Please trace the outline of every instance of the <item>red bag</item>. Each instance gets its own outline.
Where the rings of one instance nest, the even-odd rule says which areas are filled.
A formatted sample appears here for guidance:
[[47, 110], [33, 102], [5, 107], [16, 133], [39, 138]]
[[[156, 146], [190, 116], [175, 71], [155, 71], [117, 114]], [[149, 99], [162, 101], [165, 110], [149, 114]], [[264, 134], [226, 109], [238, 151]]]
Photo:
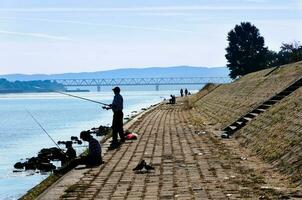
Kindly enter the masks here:
[[126, 139], [129, 140], [136, 140], [138, 136], [138, 135], [134, 133], [130, 133], [126, 135]]

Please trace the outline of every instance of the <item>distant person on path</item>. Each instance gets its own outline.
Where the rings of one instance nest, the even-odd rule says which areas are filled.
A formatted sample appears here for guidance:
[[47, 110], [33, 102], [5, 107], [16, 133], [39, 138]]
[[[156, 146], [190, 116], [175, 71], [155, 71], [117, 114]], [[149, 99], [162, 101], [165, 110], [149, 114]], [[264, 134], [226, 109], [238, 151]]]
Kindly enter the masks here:
[[182, 98], [183, 96], [183, 89], [181, 87], [180, 92]]
[[169, 99], [169, 104], [175, 104], [176, 103], [176, 99], [175, 95], [170, 95], [171, 99]]
[[186, 87], [185, 92], [185, 96], [189, 95], [188, 94], [188, 91]]
[[103, 163], [101, 152], [102, 154], [101, 147], [99, 141], [92, 137], [88, 131], [82, 131], [80, 134], [80, 138], [84, 141], [89, 142], [88, 153], [86, 156], [81, 156], [79, 159], [79, 164], [84, 164], [89, 167], [90, 166], [97, 166]]
[[[115, 95], [113, 101], [109, 106], [103, 108], [107, 109], [112, 109], [113, 113], [112, 130], [112, 140], [111, 144], [109, 148], [110, 150], [113, 149], [117, 148], [121, 143], [125, 142], [125, 139], [123, 127], [123, 98], [120, 94], [120, 88], [118, 87], [116, 87], [112, 89]], [[118, 135], [119, 133], [120, 141], [118, 141], [118, 140]]]

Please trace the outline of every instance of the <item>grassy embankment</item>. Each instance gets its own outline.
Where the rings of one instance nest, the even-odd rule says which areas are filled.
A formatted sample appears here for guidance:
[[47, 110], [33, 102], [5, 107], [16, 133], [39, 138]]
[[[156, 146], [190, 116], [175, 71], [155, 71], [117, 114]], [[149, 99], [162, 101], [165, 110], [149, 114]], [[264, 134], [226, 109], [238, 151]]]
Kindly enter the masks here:
[[[302, 87], [290, 95], [271, 107], [270, 109], [253, 120], [235, 134], [234, 136], [242, 145], [250, 149], [264, 160], [276, 167], [282, 172], [290, 177], [293, 184], [298, 185], [302, 184], [302, 101]], [[266, 76], [273, 69], [269, 69], [249, 74], [231, 83], [217, 86], [213, 85], [208, 85], [206, 89], [202, 91], [188, 102], [188, 107], [198, 110], [199, 116], [193, 116], [194, 123], [206, 126], [211, 125], [214, 130], [220, 130], [233, 122], [238, 118], [285, 88], [297, 79], [302, 77], [302, 62], [282, 66]]]

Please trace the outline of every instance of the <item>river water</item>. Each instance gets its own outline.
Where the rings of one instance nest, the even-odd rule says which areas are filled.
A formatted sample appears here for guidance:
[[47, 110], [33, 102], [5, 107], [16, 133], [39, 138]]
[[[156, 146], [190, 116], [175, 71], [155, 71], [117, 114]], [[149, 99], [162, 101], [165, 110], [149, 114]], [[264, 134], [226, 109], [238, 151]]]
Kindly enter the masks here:
[[[103, 125], [110, 125], [112, 118], [112, 111], [102, 110], [101, 105], [54, 93], [28, 93], [26, 94], [1, 94], [0, 97], [0, 193], [0, 199], [16, 199], [20, 197], [24, 194], [31, 188], [39, 183], [46, 178], [48, 174], [40, 174], [32, 171], [13, 173], [13, 165], [21, 159], [29, 158], [35, 156], [40, 149], [55, 146], [49, 138], [33, 120], [26, 111], [27, 108], [37, 119], [52, 137], [55, 141], [64, 140], [69, 140], [71, 136], [79, 136], [80, 131]], [[165, 98], [169, 98], [169, 94], [178, 94], [178, 91], [131, 91], [122, 93], [124, 100], [124, 112], [125, 116], [130, 115], [132, 111], [141, 111], [141, 109], [160, 102]], [[75, 95], [83, 96], [83, 97], [106, 103], [111, 103], [113, 96], [112, 91], [106, 92], [72, 93]]]

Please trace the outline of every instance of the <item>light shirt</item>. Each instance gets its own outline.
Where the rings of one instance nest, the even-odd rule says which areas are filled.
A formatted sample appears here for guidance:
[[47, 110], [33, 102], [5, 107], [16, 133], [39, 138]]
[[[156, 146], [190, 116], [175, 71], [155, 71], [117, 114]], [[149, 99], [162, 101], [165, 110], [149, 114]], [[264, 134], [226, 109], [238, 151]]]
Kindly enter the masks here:
[[124, 110], [123, 109], [123, 97], [119, 94], [115, 94], [112, 104], [112, 108], [113, 112], [120, 111]]

